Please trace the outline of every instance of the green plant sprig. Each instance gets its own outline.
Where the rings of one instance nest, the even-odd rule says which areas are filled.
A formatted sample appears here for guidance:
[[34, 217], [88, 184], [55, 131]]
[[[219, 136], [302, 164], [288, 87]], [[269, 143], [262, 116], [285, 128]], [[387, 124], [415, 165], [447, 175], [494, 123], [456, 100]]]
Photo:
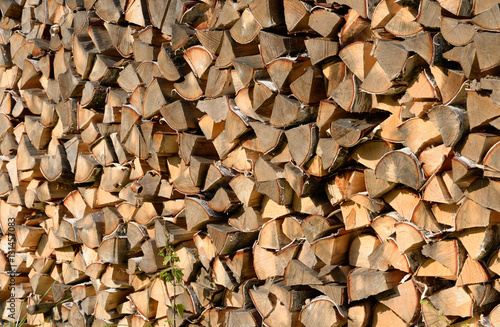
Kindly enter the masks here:
[[[176, 263], [180, 262], [178, 255], [174, 250], [172, 244], [168, 244], [159, 251], [159, 255], [164, 257], [163, 263], [166, 267], [159, 273], [158, 277], [173, 285], [175, 290], [176, 283], [182, 285], [182, 279], [184, 275], [181, 268], [177, 267]], [[183, 304], [176, 304], [174, 296], [173, 303], [173, 308], [178, 315], [182, 318], [184, 312], [186, 308]], [[173, 322], [175, 327], [175, 319], [170, 319], [166, 321], [170, 324]]]

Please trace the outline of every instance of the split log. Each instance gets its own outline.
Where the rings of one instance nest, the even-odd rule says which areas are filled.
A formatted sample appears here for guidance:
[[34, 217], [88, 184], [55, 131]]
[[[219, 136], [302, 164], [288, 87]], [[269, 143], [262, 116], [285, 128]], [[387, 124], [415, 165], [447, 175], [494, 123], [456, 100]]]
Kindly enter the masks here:
[[[421, 324], [443, 326], [497, 324], [500, 222], [498, 201], [500, 170], [498, 150], [500, 146], [499, 7], [495, 1], [446, 0], [411, 2], [379, 1], [221, 0], [117, 1], [106, 0], [20, 1], [0, 0], [0, 229], [0, 268], [15, 271], [15, 311], [30, 325], [44, 324], [84, 326], [87, 317], [95, 316], [95, 325], [191, 325], [213, 326], [410, 325]], [[177, 268], [182, 272], [182, 281], [171, 283], [158, 277], [160, 272]], [[9, 300], [8, 274], [0, 273], [0, 300]], [[14, 321], [4, 309], [0, 324]], [[166, 247], [172, 261], [158, 253]]]

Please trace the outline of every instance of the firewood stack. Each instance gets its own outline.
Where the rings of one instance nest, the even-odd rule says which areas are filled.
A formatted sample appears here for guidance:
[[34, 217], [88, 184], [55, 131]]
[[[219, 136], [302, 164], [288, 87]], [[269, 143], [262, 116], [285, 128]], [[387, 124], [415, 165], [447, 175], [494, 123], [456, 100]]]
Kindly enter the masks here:
[[[0, 0], [0, 154], [0, 227], [0, 312], [3, 323], [20, 321], [23, 326], [297, 326], [500, 326], [500, 84], [500, 6], [498, 0], [380, 1], [347, 0], [320, 2], [287, 0]], [[171, 246], [181, 261], [174, 263], [183, 273], [182, 285], [158, 278], [165, 265], [159, 250]]]

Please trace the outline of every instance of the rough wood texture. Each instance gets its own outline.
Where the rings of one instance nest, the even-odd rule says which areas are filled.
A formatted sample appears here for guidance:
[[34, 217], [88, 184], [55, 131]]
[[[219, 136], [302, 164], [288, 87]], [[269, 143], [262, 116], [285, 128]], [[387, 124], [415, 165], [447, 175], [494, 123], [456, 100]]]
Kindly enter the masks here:
[[[500, 251], [500, 8], [497, 0], [425, 0], [419, 1], [359, 0], [0, 0], [0, 325], [78, 327], [131, 326], [229, 326], [310, 327], [335, 326], [500, 326]], [[183, 282], [174, 284], [158, 277], [167, 264], [159, 253], [166, 245], [178, 256]]]

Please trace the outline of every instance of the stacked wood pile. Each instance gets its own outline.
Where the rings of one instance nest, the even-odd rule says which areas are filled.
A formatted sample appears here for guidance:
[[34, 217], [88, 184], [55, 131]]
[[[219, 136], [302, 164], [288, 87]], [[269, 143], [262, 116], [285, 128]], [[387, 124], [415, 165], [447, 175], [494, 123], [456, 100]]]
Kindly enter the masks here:
[[[320, 2], [285, 0], [0, 0], [0, 198], [0, 310], [2, 322], [30, 326], [323, 326], [500, 326], [500, 106], [500, 16], [498, 0], [345, 0]], [[167, 265], [158, 251], [171, 245], [183, 275], [181, 285], [158, 278]]]

